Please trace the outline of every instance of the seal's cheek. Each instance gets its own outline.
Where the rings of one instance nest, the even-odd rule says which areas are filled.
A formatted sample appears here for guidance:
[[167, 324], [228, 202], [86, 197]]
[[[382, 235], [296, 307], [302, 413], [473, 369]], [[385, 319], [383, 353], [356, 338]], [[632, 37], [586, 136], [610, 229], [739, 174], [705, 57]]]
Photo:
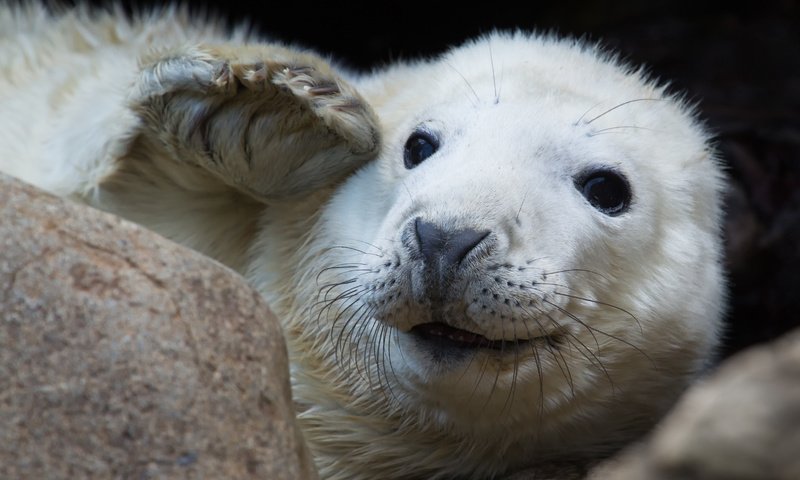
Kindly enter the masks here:
[[319, 224], [323, 227], [325, 240], [333, 244], [345, 245], [359, 248], [365, 245], [377, 246], [376, 238], [383, 234], [387, 220], [394, 216], [393, 211], [407, 207], [408, 202], [406, 191], [400, 192], [392, 175], [381, 161], [376, 160], [363, 167], [338, 188], [327, 204], [323, 206]]

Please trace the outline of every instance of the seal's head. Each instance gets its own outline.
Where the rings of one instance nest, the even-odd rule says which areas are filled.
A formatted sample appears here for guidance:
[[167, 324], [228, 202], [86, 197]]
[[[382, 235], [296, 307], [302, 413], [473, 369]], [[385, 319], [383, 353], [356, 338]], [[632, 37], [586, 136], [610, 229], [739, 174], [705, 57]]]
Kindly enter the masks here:
[[[319, 216], [298, 280], [296, 302], [307, 306], [296, 332], [308, 353], [297, 361], [333, 383], [327, 402], [347, 411], [350, 419], [330, 428], [362, 440], [373, 459], [385, 459], [384, 474], [431, 468], [423, 475], [492, 474], [560, 455], [568, 458], [605, 453], [651, 425], [710, 358], [718, 336], [724, 289], [720, 263], [720, 201], [723, 179], [706, 134], [684, 103], [653, 82], [589, 45], [518, 35], [493, 35], [462, 47], [436, 61], [397, 66], [363, 80], [362, 89], [383, 122], [385, 144], [381, 156], [343, 183]], [[317, 394], [302, 387], [297, 393], [300, 403]], [[311, 443], [320, 452], [333, 446]], [[300, 418], [313, 428], [310, 413]]]

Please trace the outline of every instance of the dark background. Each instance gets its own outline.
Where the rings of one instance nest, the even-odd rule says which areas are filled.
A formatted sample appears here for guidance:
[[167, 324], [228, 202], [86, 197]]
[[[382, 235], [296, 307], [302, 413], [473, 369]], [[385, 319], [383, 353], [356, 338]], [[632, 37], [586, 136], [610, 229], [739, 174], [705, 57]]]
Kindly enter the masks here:
[[[770, 339], [800, 324], [800, 2], [791, 0], [751, 1], [736, 7], [733, 2], [620, 0], [610, 5], [594, 1], [529, 2], [480, 1], [476, 4], [431, 2], [425, 4], [402, 2], [343, 3], [285, 0], [281, 1], [190, 2], [193, 8], [206, 6], [211, 16], [225, 18], [233, 24], [249, 21], [256, 30], [277, 39], [306, 46], [331, 55], [352, 67], [364, 69], [396, 59], [439, 53], [448, 46], [496, 28], [550, 31], [597, 41], [621, 53], [628, 62], [646, 65], [654, 75], [671, 81], [672, 88], [699, 102], [701, 115], [716, 135], [719, 150], [731, 177], [726, 230], [727, 259], [731, 290], [728, 333], [723, 353], [727, 355], [753, 343]], [[144, 1], [134, 8], [158, 3]]]

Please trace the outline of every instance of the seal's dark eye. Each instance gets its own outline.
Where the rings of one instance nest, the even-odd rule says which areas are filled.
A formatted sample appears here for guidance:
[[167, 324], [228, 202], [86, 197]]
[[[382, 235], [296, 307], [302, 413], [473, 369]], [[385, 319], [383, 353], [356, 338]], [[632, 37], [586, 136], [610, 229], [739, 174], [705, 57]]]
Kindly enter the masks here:
[[423, 161], [435, 153], [439, 147], [439, 142], [432, 134], [422, 131], [415, 131], [408, 139], [404, 147], [404, 164], [407, 169], [411, 169], [415, 167]]
[[589, 202], [594, 207], [601, 212], [610, 216], [617, 216], [627, 211], [631, 200], [631, 192], [630, 187], [625, 177], [618, 173], [611, 170], [597, 170], [588, 173], [580, 177], [576, 182], [576, 187]]

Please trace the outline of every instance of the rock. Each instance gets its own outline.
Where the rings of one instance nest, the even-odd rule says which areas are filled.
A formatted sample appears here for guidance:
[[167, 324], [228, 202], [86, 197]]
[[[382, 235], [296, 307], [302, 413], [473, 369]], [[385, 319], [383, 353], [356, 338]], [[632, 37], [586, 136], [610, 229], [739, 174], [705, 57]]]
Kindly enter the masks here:
[[629, 449], [592, 472], [589, 480], [785, 480], [800, 479], [800, 330], [796, 330], [774, 342], [748, 350], [725, 362], [713, 376], [689, 390], [676, 407], [661, 423], [650, 439]]
[[278, 323], [260, 296], [231, 270], [119, 218], [47, 195], [12, 179], [0, 176], [0, 478], [210, 478], [310, 479], [317, 478], [293, 416], [286, 350]]

